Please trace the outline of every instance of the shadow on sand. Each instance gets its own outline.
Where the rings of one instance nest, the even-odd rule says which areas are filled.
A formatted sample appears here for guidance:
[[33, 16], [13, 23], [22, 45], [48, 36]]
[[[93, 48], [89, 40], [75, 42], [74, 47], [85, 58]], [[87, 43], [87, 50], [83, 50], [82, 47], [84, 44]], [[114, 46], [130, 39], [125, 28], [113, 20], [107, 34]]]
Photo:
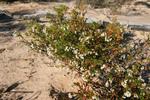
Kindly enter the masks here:
[[5, 14], [0, 14], [0, 43], [4, 43], [10, 41], [12, 39], [14, 31], [15, 32], [16, 31], [20, 31], [25, 29], [24, 26], [24, 24], [22, 23], [15, 23], [16, 20], [15, 20], [9, 16], [8, 16]]

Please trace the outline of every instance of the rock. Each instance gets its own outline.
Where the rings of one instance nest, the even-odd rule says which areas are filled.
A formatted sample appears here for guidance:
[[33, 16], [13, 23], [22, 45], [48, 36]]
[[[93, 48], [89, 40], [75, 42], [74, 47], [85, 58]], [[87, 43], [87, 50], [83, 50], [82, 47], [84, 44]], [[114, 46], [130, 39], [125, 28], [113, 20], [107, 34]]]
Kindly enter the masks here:
[[137, 1], [136, 3], [135, 1], [135, 5], [144, 5], [148, 8], [150, 8], [150, 4], [146, 2], [141, 1]]
[[29, 19], [35, 20], [33, 19], [40, 19], [38, 18], [46, 16], [47, 12], [43, 11], [38, 11], [34, 14], [27, 14], [22, 16], [22, 19], [26, 19], [24, 20]]
[[0, 50], [0, 54], [1, 53], [5, 51], [5, 48], [1, 48]]
[[[44, 17], [49, 13], [52, 15], [56, 16], [56, 13], [52, 12], [41, 11], [41, 10], [36, 12], [35, 14], [31, 14], [21, 15], [13, 15], [12, 17], [12, 14], [6, 10], [2, 8], [0, 8], [0, 13], [4, 14], [5, 14], [11, 18], [11, 17], [15, 19], [30, 20], [36, 20], [38, 21], [40, 17]], [[118, 24], [122, 25], [126, 25], [131, 29], [133, 29], [145, 31], [150, 31], [150, 23], [138, 22], [118, 22]], [[86, 19], [86, 23], [88, 23], [88, 24], [92, 22], [92, 21], [99, 22], [99, 20], [95, 18], [90, 17]], [[104, 21], [103, 21], [103, 23], [102, 23], [105, 28], [110, 22]], [[72, 17], [68, 16], [65, 15], [66, 18], [71, 19], [71, 18]], [[2, 16], [1, 14], [0, 15]]]
[[119, 22], [120, 25], [127, 25], [128, 27], [129, 28], [133, 30], [139, 30], [146, 31], [150, 31], [150, 23], [142, 22]]
[[6, 10], [2, 8], [0, 8], [0, 12], [1, 14], [5, 14], [10, 17], [12, 17], [12, 14]]
[[[120, 25], [127, 25], [128, 27], [129, 28], [133, 30], [139, 30], [146, 31], [150, 31], [150, 23], [142, 22], [123, 22], [121, 21], [117, 23]], [[85, 22], [90, 23], [93, 21], [98, 22], [99, 22], [99, 20], [95, 18], [90, 17], [86, 19], [88, 20]], [[102, 26], [105, 27], [110, 23], [112, 22], [104, 21], [103, 20]]]

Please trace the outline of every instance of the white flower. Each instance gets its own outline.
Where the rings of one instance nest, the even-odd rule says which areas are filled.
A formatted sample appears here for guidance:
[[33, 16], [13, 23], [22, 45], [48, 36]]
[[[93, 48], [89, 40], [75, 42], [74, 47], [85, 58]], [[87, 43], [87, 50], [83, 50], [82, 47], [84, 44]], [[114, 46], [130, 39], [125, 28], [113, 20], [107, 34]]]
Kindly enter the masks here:
[[17, 37], [17, 35], [15, 34], [12, 35], [15, 37]]
[[48, 49], [53, 50], [54, 50], [52, 46], [50, 45], [52, 44], [50, 44]]
[[72, 53], [77, 54], [78, 53], [78, 49], [72, 51], [74, 52]]
[[135, 45], [135, 49], [138, 49], [138, 45]]
[[97, 29], [97, 32], [100, 32], [100, 29]]
[[146, 85], [146, 83], [144, 83], [141, 85], [145, 87]]
[[128, 29], [128, 25], [129, 26], [127, 23], [124, 27], [126, 29]]
[[72, 65], [74, 65], [78, 66], [78, 63], [75, 61], [71, 62]]
[[136, 94], [135, 93], [134, 98], [138, 98], [138, 95]]
[[78, 59], [80, 58], [76, 55], [74, 56]]
[[65, 48], [65, 51], [69, 51], [69, 49], [67, 45]]
[[79, 41], [82, 41], [82, 37], [79, 37]]
[[[147, 59], [144, 59], [143, 62], [147, 62]], [[149, 48], [150, 50], [150, 47]]]
[[144, 82], [144, 79], [141, 79], [142, 82]]
[[98, 53], [96, 51], [95, 55], [98, 56]]
[[92, 54], [92, 51], [88, 51], [88, 54]]
[[85, 41], [91, 38], [89, 37], [91, 36], [87, 36], [85, 39]]
[[81, 54], [78, 56], [82, 59], [84, 59], [84, 58], [83, 54]]
[[143, 67], [142, 65], [141, 70], [144, 70], [144, 66]]
[[49, 51], [50, 50], [47, 46], [47, 51]]
[[128, 91], [127, 91], [123, 94], [127, 97], [130, 97], [131, 95], [132, 94]]
[[121, 71], [125, 72], [124, 71], [126, 70], [122, 67], [119, 67]]
[[101, 68], [102, 70], [107, 67], [106, 66], [104, 63], [103, 66]]
[[121, 97], [124, 99], [127, 97], [123, 96]]
[[109, 86], [108, 80], [105, 84], [106, 87], [110, 87]]
[[88, 75], [91, 76], [91, 72], [88, 72]]
[[113, 39], [112, 38], [108, 39], [106, 35], [105, 37], [105, 41], [109, 42]]
[[51, 53], [49, 48], [47, 48], [47, 52], [48, 56], [53, 56]]
[[94, 72], [91, 76], [93, 77], [95, 75]]
[[86, 75], [82, 74], [82, 78], [83, 77]]
[[35, 45], [31, 44], [31, 48], [34, 48], [34, 46]]
[[86, 35], [86, 32], [82, 32], [82, 35]]
[[80, 71], [84, 71], [84, 68], [82, 67], [81, 66]]
[[121, 34], [123, 31], [121, 28], [120, 30]]
[[75, 34], [77, 34], [77, 31], [75, 31]]
[[67, 29], [68, 30], [70, 26], [68, 24]]
[[85, 56], [88, 54], [84, 53], [82, 54]]
[[133, 48], [134, 47], [134, 43], [133, 42], [129, 45]]
[[59, 60], [58, 61], [57, 59], [56, 64], [59, 64]]
[[131, 77], [132, 77], [132, 74], [130, 73], [127, 74]]
[[101, 35], [102, 37], [106, 36], [106, 33], [102, 33]]
[[47, 31], [46, 26], [43, 30], [43, 31], [46, 35], [46, 29]]
[[68, 95], [69, 98], [72, 98], [72, 96], [70, 92]]
[[75, 89], [74, 88], [71, 84], [71, 89]]
[[67, 68], [67, 72], [70, 73], [71, 72], [70, 68]]
[[110, 91], [113, 92], [114, 92], [114, 89], [111, 88]]
[[142, 80], [140, 81], [144, 82], [144, 78], [143, 80], [141, 75], [140, 77], [139, 75], [138, 80]]
[[109, 79], [109, 82], [112, 83], [113, 81], [113, 79]]
[[126, 70], [122, 67], [119, 67], [117, 64], [117, 67], [115, 71], [116, 72], [124, 71], [123, 72]]
[[74, 86], [72, 85], [70, 85], [71, 89], [74, 89]]
[[109, 41], [105, 35], [105, 41], [109, 42]]
[[54, 65], [54, 68], [56, 68], [56, 65]]
[[108, 40], [111, 41], [113, 39], [111, 38]]
[[82, 74], [82, 77], [81, 77], [83, 81], [87, 82], [88, 81], [84, 76], [84, 74]]
[[142, 76], [140, 76], [139, 75], [138, 80], [141, 80], [142, 78]]
[[129, 69], [127, 69], [128, 74], [129, 73], [133, 73], [133, 71]]
[[57, 40], [54, 40], [54, 42], [57, 42]]
[[95, 100], [97, 98], [95, 96], [91, 96], [93, 97], [91, 98]]
[[126, 80], [122, 82], [121, 81], [121, 85], [125, 88], [127, 87], [127, 81], [129, 80]]
[[32, 29], [33, 33], [35, 31], [35, 27], [33, 25]]
[[51, 52], [49, 51], [47, 51], [48, 56], [52, 56]]

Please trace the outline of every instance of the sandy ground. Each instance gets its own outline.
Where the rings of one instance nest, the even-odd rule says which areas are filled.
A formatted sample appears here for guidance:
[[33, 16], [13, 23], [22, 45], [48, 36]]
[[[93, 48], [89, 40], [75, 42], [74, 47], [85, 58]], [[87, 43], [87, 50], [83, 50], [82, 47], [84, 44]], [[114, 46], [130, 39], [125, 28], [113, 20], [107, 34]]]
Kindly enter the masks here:
[[0, 47], [1, 51], [2, 49], [4, 50], [0, 55], [0, 89], [4, 88], [5, 89], [11, 86], [11, 91], [13, 92], [8, 92], [3, 94], [2, 99], [10, 98], [8, 99], [16, 100], [16, 98], [23, 98], [23, 100], [36, 100], [34, 99], [41, 100], [52, 100], [52, 96], [51, 98], [50, 93], [53, 94], [53, 92], [49, 92], [53, 89], [57, 92], [54, 94], [61, 92], [65, 93], [73, 91], [71, 88], [71, 84], [73, 83], [73, 76], [71, 75], [67, 75], [67, 71], [61, 67], [62, 63], [57, 61], [55, 58], [51, 57], [47, 57], [43, 55], [33, 52], [35, 51], [30, 51], [30, 48], [19, 42], [21, 40], [16, 37], [12, 37], [12, 39], [11, 40], [4, 43], [1, 43]]
[[[1, 93], [0, 98], [1, 98], [6, 100], [8, 97], [8, 100], [13, 99], [11, 100], [16, 100], [17, 97], [20, 100], [52, 100], [54, 99], [52, 95], [51, 96], [49, 95], [55, 93], [55, 94], [63, 92], [65, 96], [68, 92], [76, 91], [70, 87], [73, 82], [73, 75], [67, 75], [67, 71], [61, 67], [62, 62], [58, 62], [56, 58], [50, 57], [49, 58], [43, 55], [37, 53], [33, 51], [30, 51], [30, 48], [21, 43], [19, 38], [13, 36], [12, 34], [17, 30], [24, 32], [25, 30], [23, 26], [24, 21], [19, 21], [13, 20], [15, 21], [9, 21], [5, 23], [0, 23], [0, 78], [0, 90], [2, 90], [7, 93]], [[33, 13], [39, 10], [50, 11], [52, 11], [52, 6], [57, 6], [61, 4], [64, 4], [71, 8], [73, 8], [74, 4], [73, 2], [57, 3], [54, 2], [46, 4], [40, 4], [32, 2], [33, 3], [22, 3], [16, 2], [12, 4], [3, 4], [5, 3], [0, 4], [0, 8], [1, 7], [5, 9], [14, 14], [26, 14]], [[136, 8], [139, 12], [133, 12], [136, 13], [140, 12], [140, 15], [129, 14], [127, 15], [111, 15], [111, 17], [117, 17], [118, 20], [129, 21], [133, 21], [150, 22], [150, 9], [149, 9], [142, 5], [140, 5]], [[87, 7], [87, 12], [88, 10], [86, 17], [94, 17], [103, 20], [108, 20], [110, 19], [106, 16], [109, 15], [109, 10], [105, 8], [103, 9], [95, 9]], [[134, 35], [133, 39], [135, 40], [144, 38], [145, 37], [141, 36], [139, 31], [131, 31]], [[8, 89], [7, 91], [4, 90]], [[10, 89], [7, 88], [10, 87]]]

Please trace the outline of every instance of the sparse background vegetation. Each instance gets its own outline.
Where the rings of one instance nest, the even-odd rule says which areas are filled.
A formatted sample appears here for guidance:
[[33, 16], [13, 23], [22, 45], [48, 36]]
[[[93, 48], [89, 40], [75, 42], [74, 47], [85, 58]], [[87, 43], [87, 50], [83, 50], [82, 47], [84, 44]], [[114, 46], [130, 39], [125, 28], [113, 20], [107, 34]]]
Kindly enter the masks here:
[[58, 2], [71, 1], [69, 0], [0, 0], [0, 2], [6, 2], [11, 3], [16, 1], [27, 2], [42, 2], [40, 1], [47, 2]]
[[95, 8], [99, 8], [100, 6], [100, 8], [107, 7], [111, 7], [112, 5], [116, 6], [120, 6], [126, 3], [128, 3], [134, 0], [77, 0], [77, 3], [85, 2], [85, 3], [89, 4]]

